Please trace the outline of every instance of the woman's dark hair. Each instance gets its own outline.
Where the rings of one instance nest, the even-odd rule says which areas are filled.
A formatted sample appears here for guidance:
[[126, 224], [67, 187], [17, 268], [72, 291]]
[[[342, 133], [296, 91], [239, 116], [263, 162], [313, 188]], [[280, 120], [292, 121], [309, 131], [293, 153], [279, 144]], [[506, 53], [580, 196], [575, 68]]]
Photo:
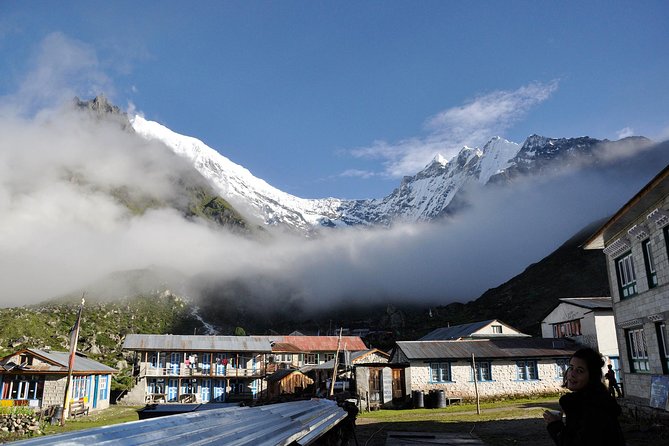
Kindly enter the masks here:
[[[589, 378], [589, 382], [588, 387], [602, 386], [602, 369], [605, 363], [600, 353], [591, 348], [583, 348], [576, 351], [572, 356], [585, 361], [588, 370]], [[565, 372], [565, 385], [567, 375]]]

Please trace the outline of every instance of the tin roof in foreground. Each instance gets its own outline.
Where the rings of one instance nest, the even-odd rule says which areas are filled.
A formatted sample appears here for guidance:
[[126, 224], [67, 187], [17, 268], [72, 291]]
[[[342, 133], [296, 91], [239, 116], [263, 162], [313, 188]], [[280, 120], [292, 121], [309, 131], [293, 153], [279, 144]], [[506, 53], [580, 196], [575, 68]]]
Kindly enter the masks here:
[[347, 412], [333, 401], [318, 399], [252, 407], [230, 407], [207, 410], [198, 410], [186, 413], [149, 419], [37, 438], [16, 442], [17, 445], [56, 445], [87, 446], [97, 444], [111, 444], [119, 446], [132, 445], [197, 444], [203, 446], [230, 444], [238, 446], [262, 446], [311, 445], [325, 433], [347, 417]]

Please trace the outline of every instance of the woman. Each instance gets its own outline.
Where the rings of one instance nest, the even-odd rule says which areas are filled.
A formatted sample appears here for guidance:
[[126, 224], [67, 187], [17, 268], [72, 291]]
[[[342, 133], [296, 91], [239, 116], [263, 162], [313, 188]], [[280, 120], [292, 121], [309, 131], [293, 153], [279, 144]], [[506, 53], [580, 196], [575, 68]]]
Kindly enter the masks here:
[[566, 418], [566, 422], [562, 423], [562, 417], [549, 411], [544, 412], [543, 417], [547, 425], [547, 429], [557, 446], [620, 446], [625, 444], [621, 429], [617, 419], [621, 412], [615, 398], [611, 397], [602, 381], [602, 369], [604, 362], [600, 354], [591, 348], [586, 348], [576, 351], [570, 360], [569, 367], [566, 372], [563, 386], [572, 391], [560, 398], [559, 403]]

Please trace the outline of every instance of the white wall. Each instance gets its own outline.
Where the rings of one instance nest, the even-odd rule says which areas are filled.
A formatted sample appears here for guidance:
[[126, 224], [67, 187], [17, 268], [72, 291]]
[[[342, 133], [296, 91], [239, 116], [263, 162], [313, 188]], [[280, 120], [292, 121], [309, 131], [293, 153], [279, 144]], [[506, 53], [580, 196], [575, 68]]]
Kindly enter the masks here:
[[[561, 390], [562, 378], [557, 377], [557, 366], [554, 360], [548, 359], [538, 359], [539, 380], [521, 381], [517, 380], [517, 369], [515, 360], [493, 360], [491, 366], [492, 381], [478, 382], [478, 390], [481, 397], [505, 396], [535, 394], [546, 394], [555, 393]], [[430, 390], [444, 390], [447, 397], [456, 397], [468, 399], [476, 397], [474, 382], [471, 379], [471, 363], [463, 361], [459, 361], [451, 363], [452, 382], [444, 383], [431, 383], [429, 364], [422, 361], [411, 362], [411, 391], [421, 390], [426, 393]]]

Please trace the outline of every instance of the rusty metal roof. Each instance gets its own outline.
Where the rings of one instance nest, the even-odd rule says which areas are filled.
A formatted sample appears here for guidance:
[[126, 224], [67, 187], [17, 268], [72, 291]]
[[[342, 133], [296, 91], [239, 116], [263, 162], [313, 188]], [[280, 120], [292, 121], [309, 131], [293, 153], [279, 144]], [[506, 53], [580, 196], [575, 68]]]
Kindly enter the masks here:
[[[287, 343], [296, 347], [303, 352], [315, 352], [322, 351], [333, 352], [337, 350], [339, 340], [339, 336], [276, 336], [271, 338], [276, 342]], [[367, 347], [359, 336], [342, 336], [340, 347], [342, 350], [355, 351], [367, 350]]]
[[570, 356], [578, 349], [574, 343], [566, 340], [562, 340], [539, 338], [495, 338], [497, 339], [442, 341], [398, 341], [397, 346], [409, 360], [422, 359], [471, 359], [472, 353], [478, 358], [528, 358], [551, 357], [563, 357]]
[[76, 431], [55, 435], [40, 437], [13, 443], [19, 445], [54, 445], [87, 446], [98, 444], [121, 446], [138, 445], [146, 446], [171, 444], [180, 445], [196, 444], [203, 446], [224, 445], [247, 446], [279, 446], [296, 445], [305, 446], [313, 444], [324, 434], [346, 418], [347, 412], [332, 401], [321, 399], [308, 400], [253, 407], [229, 407], [191, 412], [102, 427]]
[[123, 349], [137, 351], [187, 351], [191, 352], [200, 351], [250, 352], [263, 353], [270, 353], [272, 350], [269, 338], [265, 336], [221, 336], [199, 335], [165, 335], [143, 334], [128, 334], [123, 345]]
[[272, 352], [277, 353], [300, 353], [301, 351], [300, 349], [292, 344], [281, 342], [276, 342], [272, 344]]

